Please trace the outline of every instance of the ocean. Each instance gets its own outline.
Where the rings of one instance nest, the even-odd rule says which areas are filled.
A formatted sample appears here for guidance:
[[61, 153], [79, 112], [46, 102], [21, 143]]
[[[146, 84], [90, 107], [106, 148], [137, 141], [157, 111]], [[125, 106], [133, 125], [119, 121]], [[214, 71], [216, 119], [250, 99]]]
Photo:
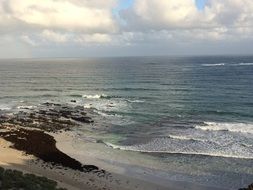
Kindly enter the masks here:
[[18, 59], [0, 60], [0, 112], [14, 113], [23, 109], [36, 108], [40, 103], [51, 102], [84, 106], [94, 123], [73, 129], [76, 135], [76, 140], [72, 143], [77, 158], [82, 159], [83, 154], [93, 157], [105, 165], [128, 175], [159, 180], [166, 184], [166, 180], [183, 181], [228, 189], [236, 189], [253, 183], [253, 56], [197, 56], [195, 57], [134, 57], [71, 59]]

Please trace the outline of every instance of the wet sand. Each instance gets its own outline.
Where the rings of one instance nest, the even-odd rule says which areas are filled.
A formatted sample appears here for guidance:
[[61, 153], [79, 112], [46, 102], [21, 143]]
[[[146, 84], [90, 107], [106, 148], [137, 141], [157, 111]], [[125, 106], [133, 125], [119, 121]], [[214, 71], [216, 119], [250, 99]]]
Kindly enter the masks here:
[[[116, 190], [120, 189], [127, 190], [133, 189], [146, 190], [161, 190], [165, 189], [170, 190], [197, 189], [195, 190], [214, 190], [214, 188], [210, 188], [184, 183], [171, 183], [170, 187], [156, 184], [149, 181], [126, 177], [126, 176], [108, 172], [93, 165], [82, 165], [81, 163], [62, 152], [56, 147], [56, 142], [53, 137], [43, 131], [35, 130], [29, 130], [18, 128], [10, 131], [0, 132], [0, 149], [1, 153], [0, 158], [0, 166], [3, 166], [4, 168], [20, 170], [24, 172], [31, 173], [41, 176], [44, 176], [50, 179], [57, 181], [60, 187], [71, 189], [80, 189], [84, 190], [87, 189], [96, 190], [100, 189], [107, 190]], [[62, 134], [58, 134], [58, 140], [59, 136], [64, 137], [64, 133]]]
[[197, 190], [222, 190], [220, 189], [205, 187], [183, 182], [169, 182], [164, 184], [146, 179], [139, 179], [124, 175], [113, 173], [109, 170], [105, 171], [102, 166], [98, 167], [96, 165], [89, 165], [89, 159], [84, 156], [82, 163], [74, 158], [69, 154], [71, 147], [68, 147], [66, 143], [67, 138], [66, 134], [70, 132], [72, 127], [78, 126], [82, 123], [90, 123], [93, 121], [86, 114], [84, 108], [79, 106], [75, 107], [50, 103], [45, 103], [35, 110], [29, 110], [23, 111], [10, 115], [0, 115], [0, 166], [7, 168], [19, 170], [24, 172], [31, 173], [57, 181], [59, 186], [69, 189], [96, 190], [100, 189], [105, 190], [131, 190], [135, 189], [142, 190]]
[[0, 132], [1, 142], [1, 148], [0, 165], [4, 167], [4, 168], [20, 170], [26, 172], [44, 176], [48, 178], [59, 182], [59, 186], [69, 189], [121, 189], [166, 189], [168, 188], [154, 184], [133, 179], [129, 179], [122, 176], [112, 174], [101, 169], [93, 165], [84, 165], [59, 150], [55, 146], [56, 142], [53, 137], [42, 131], [36, 130], [28, 130], [19, 128], [8, 131]]

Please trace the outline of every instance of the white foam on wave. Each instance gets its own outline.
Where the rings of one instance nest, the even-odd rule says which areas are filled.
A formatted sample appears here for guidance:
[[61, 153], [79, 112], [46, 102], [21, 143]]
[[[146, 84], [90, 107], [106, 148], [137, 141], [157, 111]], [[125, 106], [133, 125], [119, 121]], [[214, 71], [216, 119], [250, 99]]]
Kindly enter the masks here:
[[37, 106], [31, 106], [33, 105], [30, 106], [26, 105], [24, 106], [18, 106], [17, 109], [32, 109], [36, 107]]
[[227, 65], [230, 66], [253, 66], [253, 63], [251, 62], [240, 62], [242, 63], [237, 63], [233, 64], [229, 63], [231, 64], [223, 63], [209, 64], [202, 64], [202, 66], [208, 67], [223, 66]]
[[206, 140], [198, 138], [189, 137], [185, 136], [170, 135], [167, 137], [174, 139], [183, 140], [190, 141], [188, 140], [200, 141], [205, 142]]
[[87, 109], [89, 109], [93, 108], [93, 107], [91, 103], [87, 103], [86, 105], [85, 103], [83, 107]]
[[119, 100], [110, 100], [104, 99], [100, 101], [88, 101], [85, 105], [84, 103], [84, 108], [90, 109], [92, 108], [101, 111], [120, 111], [125, 110], [130, 106], [127, 102]]
[[108, 121], [111, 124], [116, 125], [120, 125], [122, 126], [132, 124], [136, 123], [129, 118], [129, 117], [117, 114], [112, 114], [107, 112], [101, 111], [95, 109], [92, 111], [101, 116], [102, 116], [104, 121]]
[[146, 101], [142, 100], [127, 100], [128, 102], [133, 103], [142, 103]]
[[113, 114], [107, 113], [100, 111], [99, 111], [95, 109], [94, 111], [93, 109], [94, 112], [102, 116], [107, 117], [112, 117], [123, 118], [123, 116], [118, 114]]
[[197, 129], [199, 129], [207, 131], [228, 131], [233, 132], [246, 133], [253, 134], [253, 124], [249, 123], [223, 123], [209, 122], [205, 122], [205, 125], [198, 125], [194, 127]]
[[119, 150], [139, 152], [146, 153], [159, 153], [174, 154], [197, 155], [202, 155], [218, 157], [240, 158], [243, 159], [253, 159], [253, 152], [251, 146], [246, 146], [236, 142], [228, 148], [227, 146], [223, 146], [211, 141], [197, 141], [199, 142], [191, 141], [187, 141], [178, 139], [164, 138], [156, 138], [144, 144], [139, 144], [127, 146], [123, 146], [105, 142], [105, 146], [106, 145], [114, 149], [119, 149]]
[[4, 104], [0, 104], [0, 110], [5, 111], [11, 110], [11, 109], [10, 105]]
[[218, 63], [214, 64], [202, 64], [202, 66], [210, 67], [215, 66], [225, 66], [227, 64], [225, 63]]
[[98, 99], [103, 98], [108, 96], [104, 94], [97, 94], [95, 95], [84, 95], [81, 97], [88, 99]]
[[241, 62], [243, 63], [239, 63], [238, 65], [243, 66], [249, 66], [253, 65], [253, 63], [249, 62]]

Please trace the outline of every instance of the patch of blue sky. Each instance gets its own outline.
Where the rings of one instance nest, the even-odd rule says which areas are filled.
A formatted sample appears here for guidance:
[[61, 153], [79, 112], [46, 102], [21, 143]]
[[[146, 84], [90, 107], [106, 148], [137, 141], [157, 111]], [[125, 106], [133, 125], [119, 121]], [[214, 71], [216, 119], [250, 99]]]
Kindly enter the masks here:
[[[120, 10], [125, 9], [126, 9], [132, 6], [134, 2], [134, 0], [118, 0], [118, 5], [115, 9], [114, 7], [113, 13], [117, 15]], [[200, 10], [203, 10], [207, 1], [208, 0], [195, 0], [197, 8]]]
[[134, 2], [134, 0], [118, 0], [118, 3], [117, 8], [116, 6], [113, 10], [113, 13], [116, 15], [118, 15], [118, 13], [120, 10], [127, 9], [127, 8], [132, 6]]
[[203, 10], [207, 1], [208, 0], [195, 0], [197, 8], [200, 10]]

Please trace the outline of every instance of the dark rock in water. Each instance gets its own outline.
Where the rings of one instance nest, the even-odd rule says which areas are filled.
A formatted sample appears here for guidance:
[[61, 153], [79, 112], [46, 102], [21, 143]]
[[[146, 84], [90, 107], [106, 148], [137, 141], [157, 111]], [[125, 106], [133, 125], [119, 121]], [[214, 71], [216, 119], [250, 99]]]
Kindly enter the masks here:
[[29, 130], [23, 129], [19, 128], [21, 129], [14, 129], [10, 131], [4, 132], [0, 132], [0, 137], [12, 143], [13, 143], [12, 147], [18, 150], [23, 151], [27, 154], [33, 155], [38, 158], [46, 162], [49, 162], [55, 165], [59, 165], [84, 172], [89, 172], [99, 170], [99, 168], [93, 165], [83, 165], [79, 162], [66, 154], [57, 149], [55, 139], [51, 136], [42, 131], [36, 130]]
[[74, 100], [71, 100], [71, 102], [76, 103], [78, 101]]
[[73, 127], [81, 124], [82, 123], [86, 123], [88, 124], [93, 122], [91, 118], [87, 117], [87, 113], [85, 111], [84, 107], [80, 106], [76, 106], [74, 107], [68, 104], [64, 105], [46, 102], [37, 107], [36, 109], [24, 110], [14, 114], [11, 116], [0, 114], [0, 124], [7, 123], [11, 125], [18, 125], [24, 127], [38, 128], [47, 131], [54, 132], [60, 130], [68, 130]]
[[[110, 174], [100, 169], [96, 166], [92, 165], [83, 165], [83, 164], [57, 149], [55, 139], [50, 135], [44, 132], [56, 132], [60, 130], [69, 130], [73, 127], [80, 126], [81, 124], [93, 122], [91, 118], [87, 116], [84, 107], [80, 106], [63, 105], [59, 104], [49, 103], [47, 102], [42, 104], [35, 108], [27, 110], [20, 111], [11, 115], [0, 114], [0, 129], [5, 129], [0, 131], [0, 137], [12, 143], [12, 147], [23, 152], [34, 156], [46, 162], [49, 162], [57, 166], [61, 166], [69, 168], [83, 172], [92, 172], [97, 175], [102, 176], [110, 175]], [[34, 130], [35, 127], [41, 130]]]
[[104, 143], [103, 140], [100, 139], [95, 142], [97, 143]]
[[253, 190], [253, 184], [252, 184], [247, 187], [249, 188], [241, 188], [238, 190]]
[[92, 123], [93, 122], [90, 117], [81, 116], [79, 115], [74, 115], [76, 116], [72, 116], [71, 119], [72, 119], [79, 122], [86, 123]]
[[59, 113], [62, 117], [69, 118], [72, 114], [71, 110], [59, 110]]

